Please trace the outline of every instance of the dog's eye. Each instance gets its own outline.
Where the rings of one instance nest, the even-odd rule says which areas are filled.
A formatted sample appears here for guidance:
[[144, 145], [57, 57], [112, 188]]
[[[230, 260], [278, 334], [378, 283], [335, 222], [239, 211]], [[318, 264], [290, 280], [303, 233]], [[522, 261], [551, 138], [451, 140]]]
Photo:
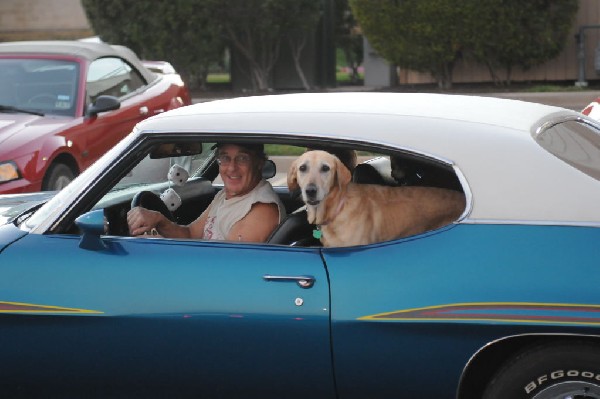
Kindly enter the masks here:
[[303, 165], [300, 165], [298, 169], [299, 169], [300, 172], [305, 172], [307, 171], [307, 167], [306, 164], [301, 164]]
[[330, 166], [328, 165], [322, 165], [321, 168], [321, 172], [328, 172], [330, 170]]

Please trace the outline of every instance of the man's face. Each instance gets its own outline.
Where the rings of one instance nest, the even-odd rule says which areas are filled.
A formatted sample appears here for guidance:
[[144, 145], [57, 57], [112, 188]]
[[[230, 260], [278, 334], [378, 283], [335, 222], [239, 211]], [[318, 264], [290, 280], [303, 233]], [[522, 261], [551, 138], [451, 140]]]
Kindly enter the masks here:
[[252, 152], [242, 147], [230, 144], [219, 147], [217, 157], [219, 164], [219, 172], [224, 184], [227, 199], [245, 194], [252, 190], [260, 180], [260, 175], [259, 171], [261, 167], [260, 162]]

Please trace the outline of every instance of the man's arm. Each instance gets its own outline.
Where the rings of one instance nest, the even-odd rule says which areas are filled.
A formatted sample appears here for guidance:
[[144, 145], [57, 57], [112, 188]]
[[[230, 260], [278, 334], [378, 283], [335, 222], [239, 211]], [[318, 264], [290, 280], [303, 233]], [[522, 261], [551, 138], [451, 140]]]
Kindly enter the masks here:
[[226, 239], [233, 241], [256, 242], [265, 242], [271, 233], [279, 223], [279, 213], [278, 206], [273, 203], [255, 203], [244, 217], [233, 225]]

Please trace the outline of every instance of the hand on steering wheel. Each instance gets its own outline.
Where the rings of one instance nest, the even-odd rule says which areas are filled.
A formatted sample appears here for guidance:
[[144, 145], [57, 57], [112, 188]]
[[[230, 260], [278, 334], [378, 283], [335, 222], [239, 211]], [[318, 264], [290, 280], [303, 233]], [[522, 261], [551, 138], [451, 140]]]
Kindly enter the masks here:
[[136, 194], [132, 200], [131, 207], [133, 209], [139, 207], [138, 209], [128, 212], [127, 218], [127, 222], [129, 229], [131, 235], [142, 235], [156, 230], [152, 228], [158, 221], [152, 221], [152, 213], [148, 211], [158, 212], [169, 220], [175, 222], [176, 220], [172, 213], [158, 195], [148, 191], [143, 191]]
[[164, 215], [168, 220], [175, 222], [176, 220], [174, 216], [157, 194], [149, 191], [141, 191], [134, 196], [131, 204], [131, 208], [138, 206], [151, 210], [157, 211]]

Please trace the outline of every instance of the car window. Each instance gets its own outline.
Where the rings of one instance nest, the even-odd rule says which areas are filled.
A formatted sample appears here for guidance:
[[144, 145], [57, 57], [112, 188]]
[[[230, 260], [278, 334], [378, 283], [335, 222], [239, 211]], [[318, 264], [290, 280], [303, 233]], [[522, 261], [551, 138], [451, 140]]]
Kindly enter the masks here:
[[137, 90], [141, 87], [145, 85], [145, 83], [139, 72], [121, 59], [113, 57], [107, 57], [96, 60], [92, 63], [89, 68], [87, 77], [86, 88], [88, 99], [91, 103], [100, 95], [111, 95], [119, 98], [127, 95]]
[[0, 58], [0, 105], [10, 106], [25, 110], [36, 111], [48, 114], [74, 116], [77, 102], [79, 71], [79, 63], [71, 61], [39, 58]]
[[577, 121], [567, 121], [553, 126], [538, 133], [535, 138], [538, 143], [545, 149], [560, 159], [597, 180], [600, 180], [600, 131], [596, 128], [586, 123], [582, 123]]

